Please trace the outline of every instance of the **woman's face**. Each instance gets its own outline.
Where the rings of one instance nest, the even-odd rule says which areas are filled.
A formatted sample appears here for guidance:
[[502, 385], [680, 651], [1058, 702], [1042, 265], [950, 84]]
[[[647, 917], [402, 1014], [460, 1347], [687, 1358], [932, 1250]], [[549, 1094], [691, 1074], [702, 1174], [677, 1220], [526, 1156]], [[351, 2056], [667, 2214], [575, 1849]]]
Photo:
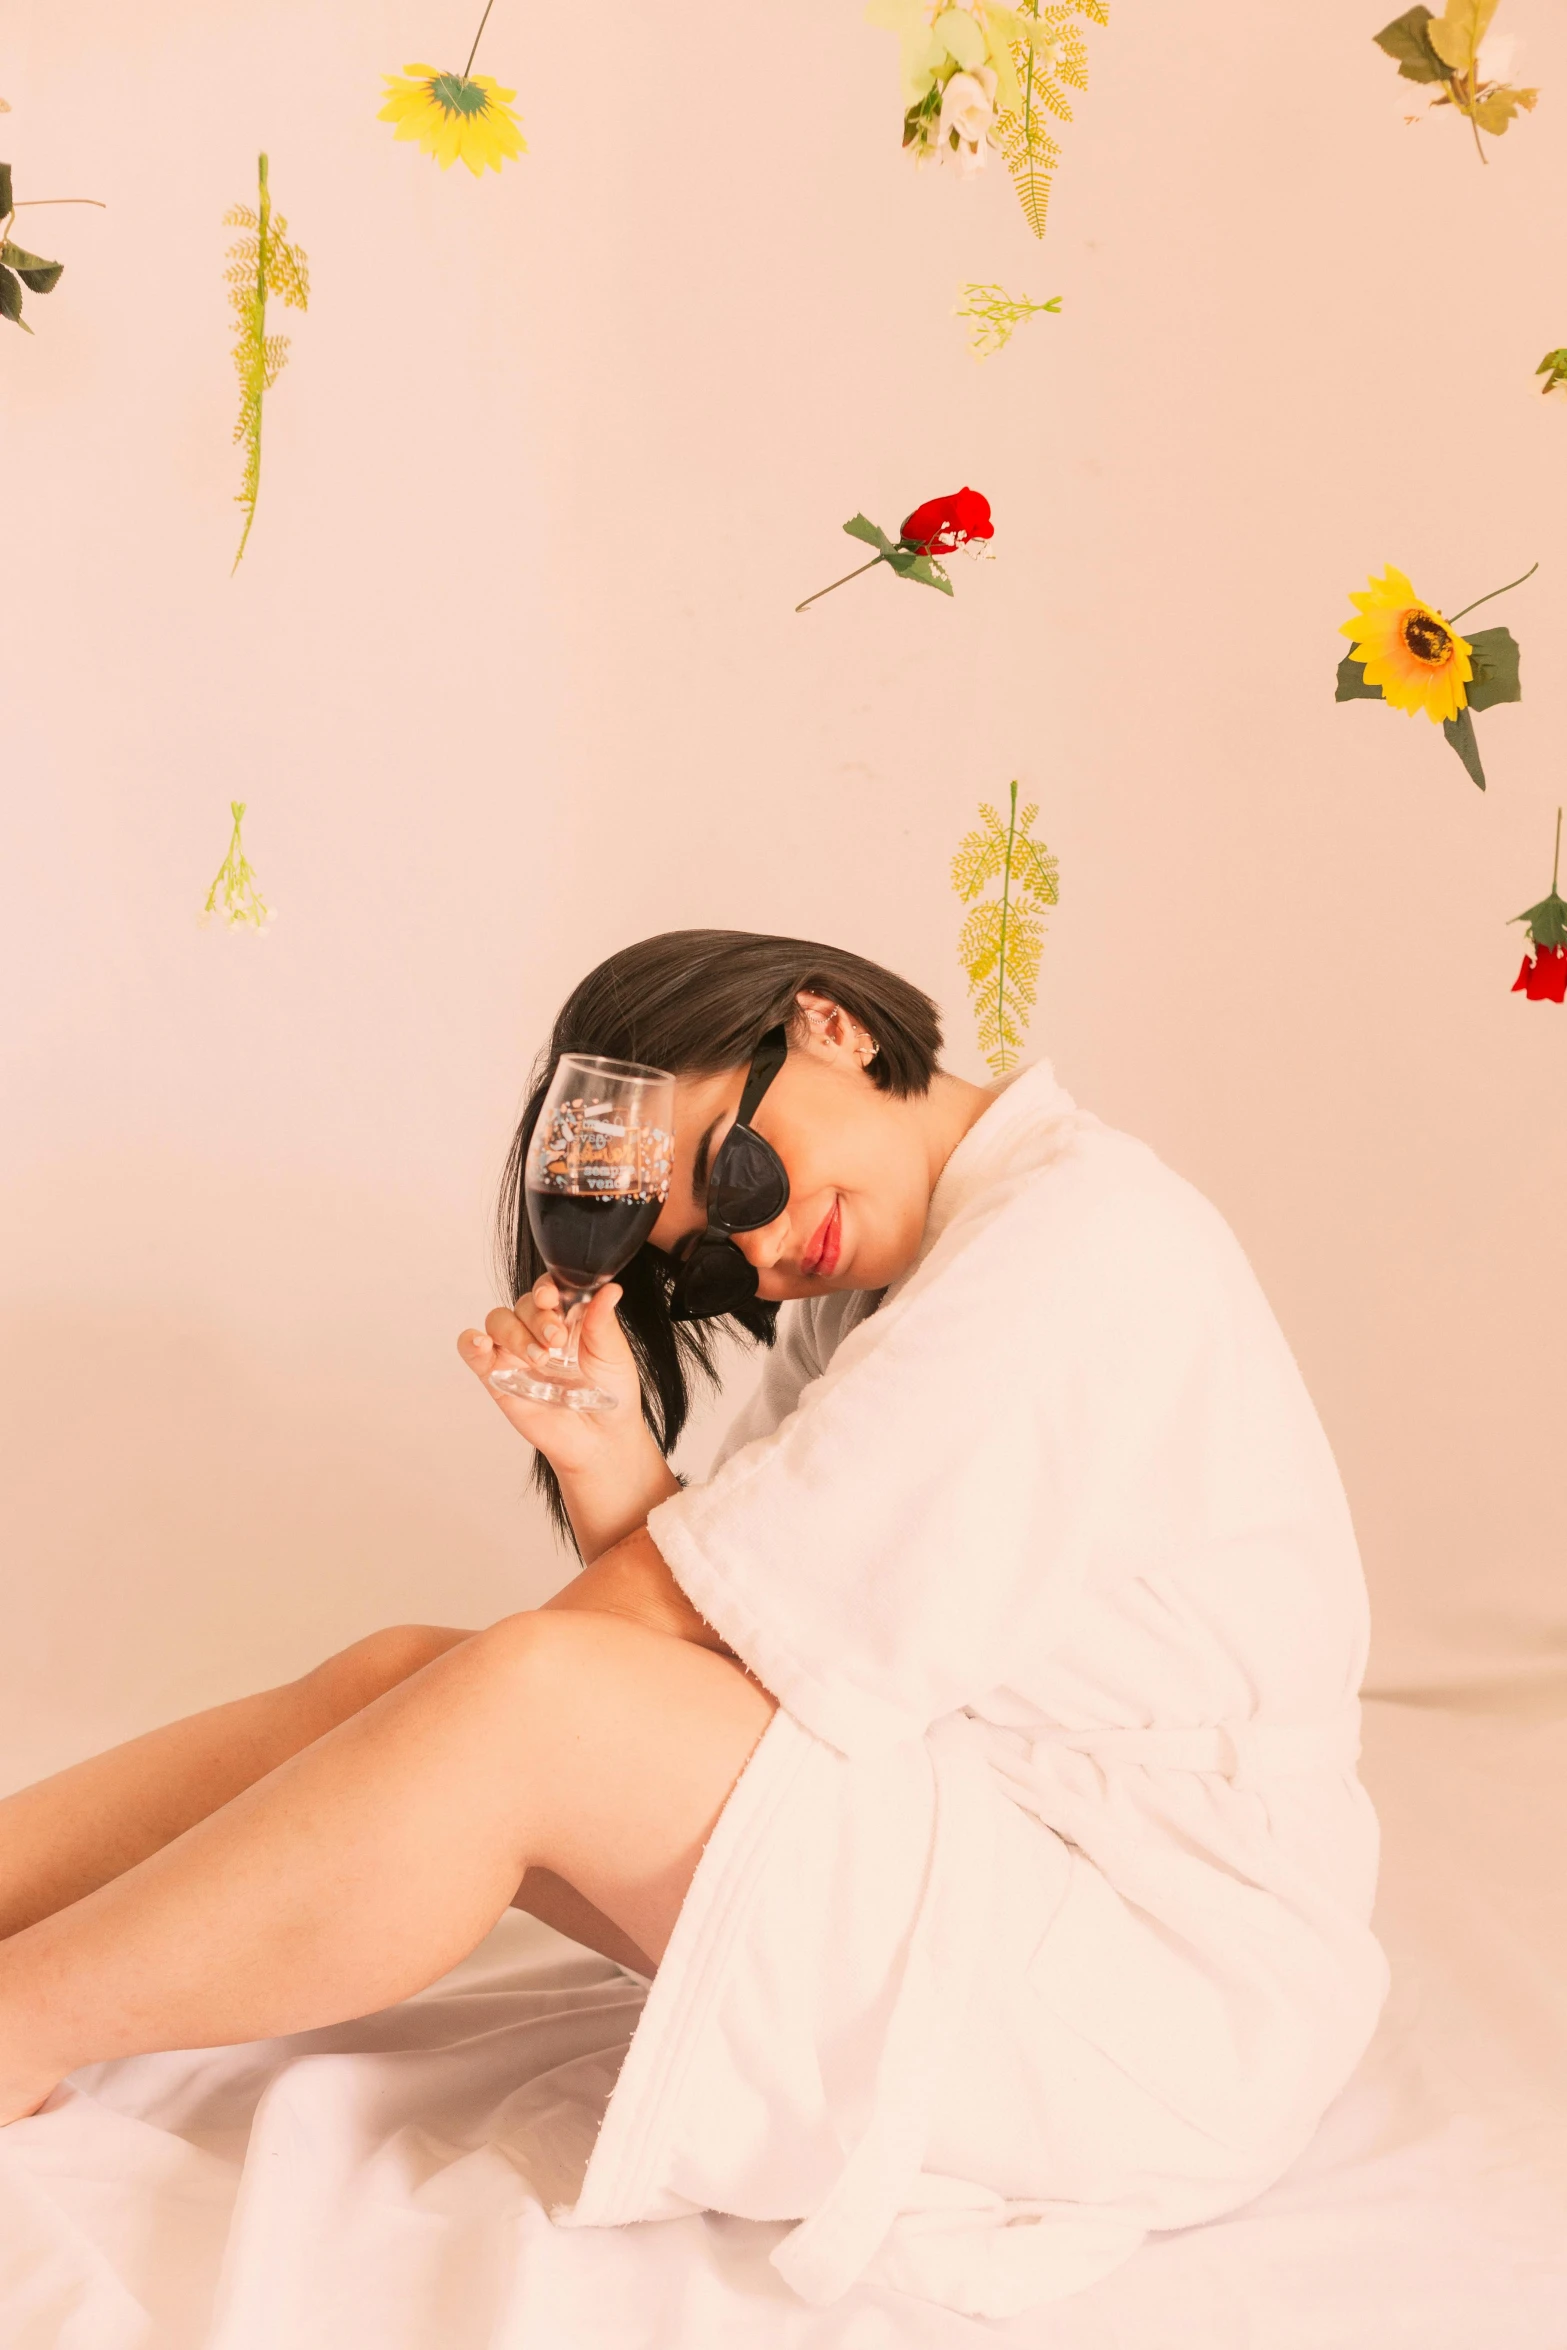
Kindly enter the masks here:
[[[762, 1300], [801, 1298], [834, 1290], [882, 1288], [912, 1263], [924, 1229], [932, 1186], [930, 1152], [918, 1098], [900, 1100], [877, 1089], [860, 1062], [866, 1039], [834, 1006], [825, 1020], [813, 1013], [808, 1034], [794, 1045], [758, 1105], [751, 1126], [778, 1154], [789, 1177], [789, 1200], [775, 1221], [732, 1238], [756, 1270]], [[674, 1167], [669, 1197], [650, 1238], [662, 1250], [706, 1226], [707, 1172], [737, 1113], [748, 1071], [743, 1067], [719, 1075], [677, 1079]]]

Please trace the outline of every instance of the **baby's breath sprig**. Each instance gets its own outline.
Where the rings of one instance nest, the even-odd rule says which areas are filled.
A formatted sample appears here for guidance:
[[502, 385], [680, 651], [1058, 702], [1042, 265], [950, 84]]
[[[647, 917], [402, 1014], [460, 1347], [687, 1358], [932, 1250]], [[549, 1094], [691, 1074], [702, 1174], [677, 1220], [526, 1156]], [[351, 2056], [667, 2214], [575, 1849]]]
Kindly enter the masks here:
[[232, 830], [226, 856], [213, 881], [198, 919], [202, 927], [209, 926], [216, 913], [230, 926], [248, 925], [263, 937], [275, 917], [258, 890], [253, 870], [244, 853], [241, 828], [248, 804], [231, 801]]
[[966, 283], [961, 290], [965, 299], [952, 315], [970, 321], [970, 347], [975, 357], [981, 360], [1002, 350], [1019, 324], [1034, 315], [1060, 312], [1062, 299], [1059, 295], [1041, 303], [1009, 295], [999, 283]]

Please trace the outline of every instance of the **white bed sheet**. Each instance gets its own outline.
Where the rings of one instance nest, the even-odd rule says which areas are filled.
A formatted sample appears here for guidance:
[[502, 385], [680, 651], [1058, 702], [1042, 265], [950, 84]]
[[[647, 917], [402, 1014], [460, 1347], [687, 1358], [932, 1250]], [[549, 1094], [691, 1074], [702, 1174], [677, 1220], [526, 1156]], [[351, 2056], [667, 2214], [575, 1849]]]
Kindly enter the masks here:
[[1300, 2163], [1265, 2196], [1219, 2223], [1158, 2238], [1097, 2288], [1001, 2323], [862, 2288], [826, 2310], [799, 2304], [765, 2257], [784, 2229], [706, 2215], [611, 2231], [555, 2229], [546, 2209], [571, 2199], [641, 2001], [639, 1982], [515, 1913], [455, 1972], [413, 2001], [356, 2024], [270, 2043], [85, 2067], [38, 2117], [0, 2132], [0, 2350], [600, 2350], [693, 2350], [742, 2342], [751, 2350], [948, 2350], [980, 2341], [1076, 2350], [1567, 2350], [1567, 1699], [1532, 1691], [1516, 1715], [1370, 1700], [1364, 1773], [1385, 1825], [1379, 1928], [1394, 1965], [1394, 1989], [1374, 2047]]

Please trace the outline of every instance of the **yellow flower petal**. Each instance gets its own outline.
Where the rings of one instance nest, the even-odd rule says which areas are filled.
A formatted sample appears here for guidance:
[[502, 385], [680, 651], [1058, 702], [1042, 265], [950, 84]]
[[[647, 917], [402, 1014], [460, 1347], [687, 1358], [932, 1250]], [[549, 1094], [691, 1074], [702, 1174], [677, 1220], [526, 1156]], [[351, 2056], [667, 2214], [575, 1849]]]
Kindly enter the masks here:
[[1465, 687], [1473, 675], [1470, 645], [1455, 632], [1436, 609], [1419, 598], [1407, 576], [1389, 564], [1380, 582], [1373, 574], [1367, 592], [1350, 594], [1362, 617], [1340, 625], [1340, 632], [1352, 639], [1352, 657], [1362, 665], [1366, 682], [1380, 689], [1387, 702], [1410, 713], [1423, 709], [1434, 724], [1455, 717], [1466, 704]]

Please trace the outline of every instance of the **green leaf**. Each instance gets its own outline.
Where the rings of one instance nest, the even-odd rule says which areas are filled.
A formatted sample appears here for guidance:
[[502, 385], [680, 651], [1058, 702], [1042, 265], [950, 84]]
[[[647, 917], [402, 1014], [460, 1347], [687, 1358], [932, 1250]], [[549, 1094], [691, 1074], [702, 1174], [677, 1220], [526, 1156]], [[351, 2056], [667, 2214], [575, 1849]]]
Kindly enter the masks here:
[[1468, 75], [1472, 70], [1481, 44], [1498, 5], [1498, 0], [1448, 0], [1443, 16], [1430, 22], [1427, 34], [1431, 47], [1452, 73]]
[[1558, 389], [1567, 388], [1567, 345], [1547, 352], [1535, 372], [1548, 378], [1541, 390], [1547, 394]]
[[16, 276], [7, 268], [0, 266], [0, 316], [17, 324], [26, 332], [32, 332], [22, 317], [22, 288]]
[[36, 293], [42, 294], [51, 291], [63, 272], [63, 263], [47, 261], [6, 240], [0, 243], [0, 263], [14, 268], [26, 286]]
[[12, 182], [12, 167], [7, 163], [0, 163], [0, 220], [8, 217], [14, 209]]
[[1472, 115], [1479, 127], [1492, 135], [1501, 136], [1510, 122], [1520, 111], [1532, 111], [1537, 100], [1538, 89], [1499, 84], [1488, 91], [1472, 108]]
[[925, 584], [951, 596], [954, 592], [949, 578], [943, 568], [929, 556], [921, 554], [916, 556], [905, 566], [897, 566], [901, 576], [921, 584]]
[[949, 5], [937, 15], [931, 27], [932, 36], [941, 43], [962, 69], [969, 71], [986, 63], [987, 47], [984, 29], [968, 9]]
[[1461, 760], [1471, 778], [1482, 791], [1487, 788], [1470, 711], [1466, 706], [1455, 719], [1442, 721], [1442, 730], [1444, 735]]
[[1469, 639], [1473, 676], [1465, 692], [1470, 709], [1482, 710], [1503, 702], [1515, 702], [1521, 699], [1519, 668], [1520, 648], [1507, 627], [1494, 627], [1477, 632]]
[[1529, 924], [1535, 948], [1552, 948], [1567, 945], [1567, 902], [1554, 889], [1547, 898], [1511, 920]]
[[873, 547], [889, 561], [893, 560], [896, 552], [895, 543], [877, 526], [860, 512], [843, 525], [844, 532]]
[[1342, 702], [1358, 698], [1385, 699], [1382, 687], [1366, 683], [1363, 665], [1349, 652], [1338, 663], [1335, 701]]
[[1432, 21], [1432, 12], [1426, 6], [1415, 6], [1373, 36], [1376, 44], [1397, 61], [1401, 77], [1419, 83], [1446, 80], [1449, 71], [1431, 46], [1426, 29]]

